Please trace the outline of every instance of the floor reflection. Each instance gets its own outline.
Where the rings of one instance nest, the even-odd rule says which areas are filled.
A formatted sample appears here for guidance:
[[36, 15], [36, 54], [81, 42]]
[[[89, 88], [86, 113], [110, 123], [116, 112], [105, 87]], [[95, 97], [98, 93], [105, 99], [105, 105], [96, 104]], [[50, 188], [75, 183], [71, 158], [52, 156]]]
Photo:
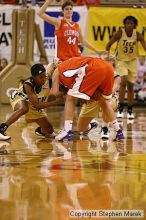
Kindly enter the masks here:
[[[62, 220], [75, 219], [69, 217], [70, 210], [78, 209], [83, 210], [116, 209], [120, 210], [127, 209], [143, 209], [146, 213], [146, 120], [146, 115], [137, 112], [137, 119], [129, 122], [125, 119], [122, 120], [125, 138], [124, 142], [113, 142], [111, 138], [107, 141], [104, 141], [99, 138], [100, 127], [92, 133], [87, 136], [80, 136], [76, 134], [73, 142], [64, 143], [46, 139], [37, 138], [34, 133], [35, 124], [27, 125], [27, 126], [22, 123], [11, 128], [10, 133], [13, 137], [11, 142], [6, 142], [0, 141], [0, 211], [1, 215], [0, 220]], [[111, 137], [113, 131], [111, 129]]]

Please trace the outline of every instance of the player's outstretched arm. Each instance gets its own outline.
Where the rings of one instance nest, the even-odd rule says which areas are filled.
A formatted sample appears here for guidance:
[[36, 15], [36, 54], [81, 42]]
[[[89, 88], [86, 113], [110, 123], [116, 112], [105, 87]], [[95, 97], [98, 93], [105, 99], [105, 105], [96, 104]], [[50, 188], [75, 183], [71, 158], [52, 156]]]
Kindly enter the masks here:
[[51, 0], [46, 0], [45, 2], [40, 9], [38, 13], [39, 16], [45, 21], [53, 25], [57, 28], [59, 28], [61, 23], [61, 20], [58, 18], [50, 16], [45, 13], [46, 11], [46, 10], [50, 4], [51, 2]]
[[120, 30], [118, 31], [113, 35], [109, 41], [106, 46], [106, 50], [109, 51], [110, 51], [111, 46], [117, 41], [119, 41], [122, 35], [122, 31]]
[[84, 40], [83, 36], [81, 32], [81, 28], [79, 31], [79, 39], [83, 46], [91, 50], [100, 55], [108, 53], [106, 52], [108, 51], [104, 51], [98, 50], [93, 46], [85, 39]]
[[43, 102], [39, 101], [38, 97], [37, 96], [32, 90], [32, 88], [28, 85], [24, 85], [25, 90], [28, 97], [29, 102], [31, 102], [31, 103], [35, 108], [39, 110], [39, 109], [43, 109], [49, 107], [53, 102], [54, 101], [47, 102]]

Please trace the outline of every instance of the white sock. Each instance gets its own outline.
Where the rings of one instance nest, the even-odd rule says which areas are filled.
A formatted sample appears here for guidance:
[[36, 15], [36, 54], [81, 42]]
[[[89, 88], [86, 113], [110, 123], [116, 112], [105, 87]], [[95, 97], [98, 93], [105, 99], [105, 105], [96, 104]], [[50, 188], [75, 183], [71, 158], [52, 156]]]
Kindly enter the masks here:
[[112, 126], [116, 132], [117, 131], [121, 128], [120, 127], [119, 124], [117, 120], [115, 120], [111, 122]]
[[67, 132], [71, 130], [72, 130], [73, 121], [71, 120], [66, 120], [65, 123], [64, 128], [66, 132], [67, 130]]
[[91, 121], [88, 125], [88, 130], [91, 129], [91, 123], [90, 125]]

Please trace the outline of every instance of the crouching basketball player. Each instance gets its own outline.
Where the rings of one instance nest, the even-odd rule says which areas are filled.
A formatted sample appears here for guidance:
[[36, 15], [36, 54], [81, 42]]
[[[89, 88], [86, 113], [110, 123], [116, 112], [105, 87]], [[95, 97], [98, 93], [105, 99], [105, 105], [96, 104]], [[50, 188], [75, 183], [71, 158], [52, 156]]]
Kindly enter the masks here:
[[[87, 102], [86, 100], [86, 102], [82, 104], [82, 106], [77, 123], [77, 128], [78, 132], [82, 135], [87, 135], [91, 130], [96, 128], [98, 126], [98, 122], [94, 119], [97, 118], [99, 118], [99, 114], [101, 110], [99, 105], [98, 102], [99, 101], [92, 101]], [[118, 110], [117, 109], [118, 103], [118, 97], [116, 92], [119, 87], [121, 80], [119, 75], [115, 72], [114, 81], [113, 91], [112, 98], [110, 101], [111, 104], [114, 111]], [[108, 120], [106, 123], [106, 119], [104, 114], [100, 135], [101, 139], [106, 140], [110, 139], [109, 138], [110, 131], [109, 128], [109, 124]]]
[[61, 84], [68, 89], [65, 105], [65, 120], [64, 129], [54, 138], [57, 140], [72, 140], [72, 126], [74, 114], [75, 103], [76, 97], [85, 100], [93, 100], [98, 101], [99, 106], [100, 106], [103, 113], [103, 117], [105, 116], [107, 120], [106, 121], [111, 123], [115, 131], [113, 139], [116, 140], [120, 140], [124, 139], [123, 133], [120, 128], [113, 109], [110, 103], [112, 96], [113, 87], [114, 81], [114, 71], [112, 65], [106, 61], [98, 58], [88, 57], [75, 57], [65, 61], [58, 65], [58, 68], [53, 72], [52, 79], [52, 91], [56, 96], [59, 91], [59, 84]]
[[25, 118], [27, 122], [36, 122], [39, 126], [38, 130], [35, 132], [48, 137], [54, 136], [53, 135], [54, 130], [53, 127], [49, 121], [46, 114], [43, 109], [44, 109], [51, 105], [52, 103], [53, 102], [48, 102], [48, 91], [46, 88], [47, 77], [45, 67], [41, 64], [34, 64], [31, 68], [31, 77], [24, 81], [21, 87], [17, 89], [12, 93], [10, 101], [13, 109], [14, 110], [13, 112], [8, 119], [4, 123], [0, 124], [0, 140], [8, 140], [12, 137], [6, 135], [5, 133], [8, 127], [16, 121], [23, 115], [25, 115]]

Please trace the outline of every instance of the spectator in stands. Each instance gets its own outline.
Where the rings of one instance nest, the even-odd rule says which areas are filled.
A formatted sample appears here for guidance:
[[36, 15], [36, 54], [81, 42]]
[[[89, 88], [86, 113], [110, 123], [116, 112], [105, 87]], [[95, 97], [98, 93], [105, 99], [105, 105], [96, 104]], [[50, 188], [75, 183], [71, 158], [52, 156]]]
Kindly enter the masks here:
[[141, 88], [138, 92], [137, 95], [137, 99], [141, 101], [142, 101], [146, 100], [146, 71], [143, 76], [143, 79], [141, 84]]
[[140, 56], [138, 59], [138, 63], [137, 74], [137, 79], [134, 85], [134, 91], [137, 93], [141, 88], [141, 86], [143, 82], [143, 78], [145, 71], [146, 73], [146, 68], [145, 57], [144, 56]]
[[116, 32], [112, 37], [106, 46], [106, 50], [110, 51], [110, 47], [116, 42], [118, 43], [117, 46], [116, 70], [119, 74], [121, 77], [121, 83], [119, 91], [119, 104], [117, 117], [122, 118], [124, 117], [124, 101], [126, 89], [127, 86], [128, 100], [128, 111], [127, 118], [130, 119], [134, 119], [133, 109], [134, 89], [134, 83], [136, 79], [137, 73], [137, 65], [138, 45], [138, 41], [140, 42], [145, 51], [146, 51], [146, 43], [142, 34], [138, 32], [137, 32], [136, 28], [138, 24], [138, 20], [134, 17], [132, 16], [128, 16], [123, 20], [124, 26], [125, 27], [121, 29]]
[[1, 61], [1, 65], [2, 71], [8, 64], [8, 60], [6, 58], [2, 58]]
[[73, 0], [73, 2], [77, 5], [82, 5], [93, 6], [97, 6], [100, 2], [100, 0]]
[[2, 0], [2, 2], [0, 3], [7, 4], [18, 4], [19, 2], [19, 0]]

